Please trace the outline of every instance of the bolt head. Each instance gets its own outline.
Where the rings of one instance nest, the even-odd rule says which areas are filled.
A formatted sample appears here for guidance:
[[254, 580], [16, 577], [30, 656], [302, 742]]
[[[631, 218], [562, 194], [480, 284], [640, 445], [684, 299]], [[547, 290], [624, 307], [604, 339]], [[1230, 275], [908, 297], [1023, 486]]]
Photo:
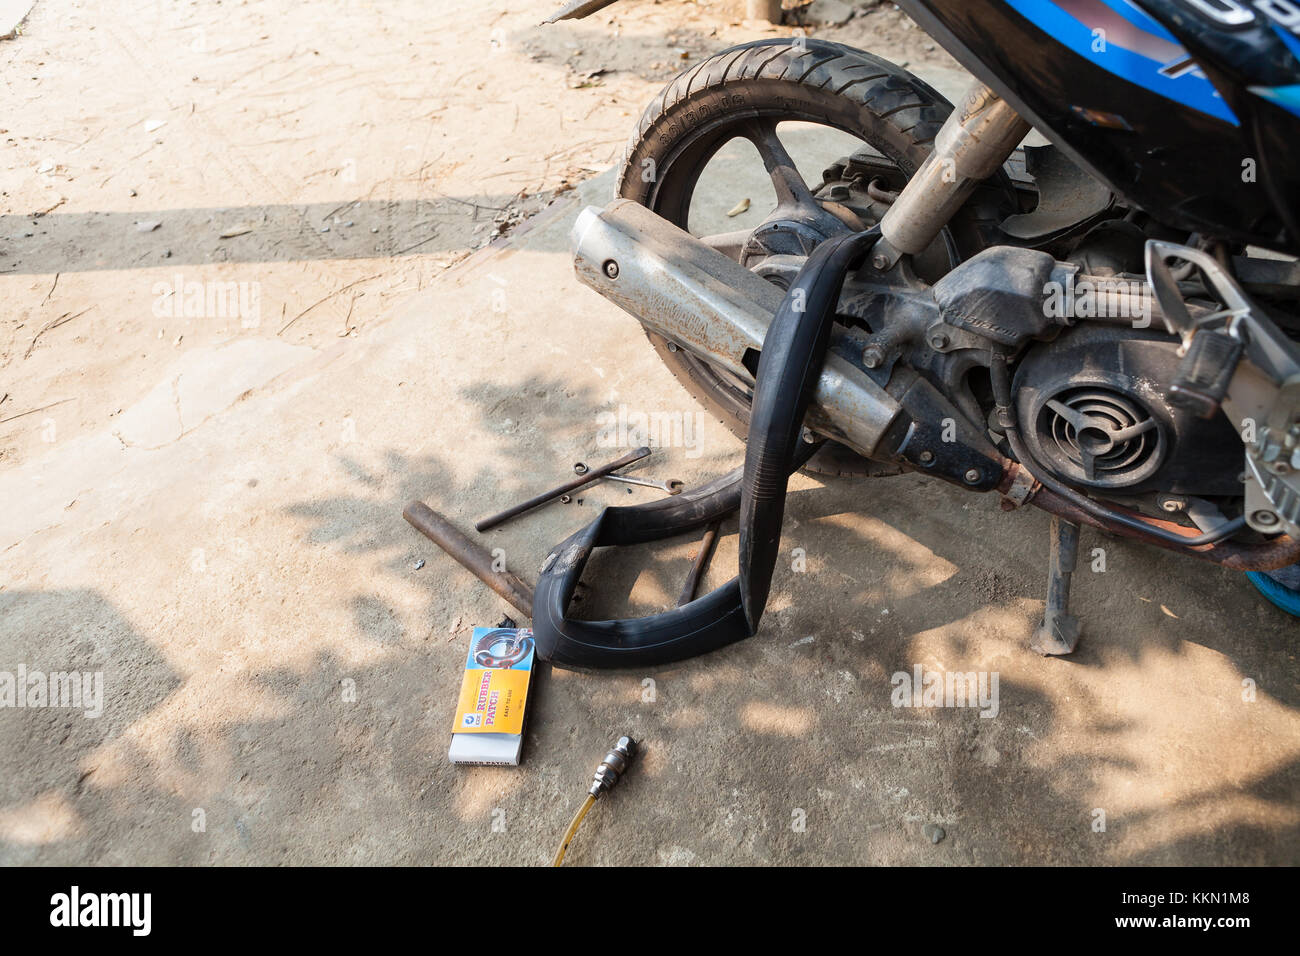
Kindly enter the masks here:
[[967, 471], [964, 476], [966, 482], [970, 484], [976, 484], [982, 477], [980, 472], [978, 469], [972, 468]]
[[618, 264], [615, 260], [609, 259], [603, 265], [603, 270], [606, 276], [611, 279], [616, 279], [619, 274], [619, 268]]
[[887, 256], [883, 254], [876, 254], [873, 258], [873, 267], [878, 271], [885, 272], [889, 266], [889, 260]]
[[884, 364], [885, 358], [884, 352], [878, 345], [869, 345], [863, 352], [862, 358], [865, 366], [870, 369], [875, 369], [880, 367]]
[[941, 333], [937, 333], [930, 337], [929, 342], [932, 348], [936, 350], [942, 350], [948, 347], [950, 341], [947, 335]]
[[935, 457], [934, 453], [929, 450], [923, 450], [918, 456], [919, 461], [927, 465], [933, 462]]

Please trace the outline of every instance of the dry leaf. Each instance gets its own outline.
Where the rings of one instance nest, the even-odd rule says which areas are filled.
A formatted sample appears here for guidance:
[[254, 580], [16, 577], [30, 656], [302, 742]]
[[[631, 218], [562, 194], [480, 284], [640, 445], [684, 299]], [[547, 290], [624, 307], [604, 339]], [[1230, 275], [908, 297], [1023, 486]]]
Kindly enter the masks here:
[[749, 198], [744, 198], [733, 208], [727, 213], [727, 217], [734, 217], [744, 213], [750, 209], [751, 203]]

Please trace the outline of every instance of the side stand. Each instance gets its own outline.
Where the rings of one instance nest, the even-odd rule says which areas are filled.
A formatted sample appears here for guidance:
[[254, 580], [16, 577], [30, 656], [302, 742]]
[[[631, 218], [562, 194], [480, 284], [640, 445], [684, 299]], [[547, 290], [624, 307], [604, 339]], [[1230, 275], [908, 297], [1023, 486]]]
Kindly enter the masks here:
[[1080, 526], [1053, 515], [1050, 528], [1051, 541], [1048, 580], [1048, 594], [1043, 622], [1035, 632], [1030, 642], [1031, 649], [1044, 656], [1059, 656], [1071, 654], [1075, 649], [1081, 634], [1081, 626], [1078, 618], [1068, 613], [1071, 579], [1076, 566]]

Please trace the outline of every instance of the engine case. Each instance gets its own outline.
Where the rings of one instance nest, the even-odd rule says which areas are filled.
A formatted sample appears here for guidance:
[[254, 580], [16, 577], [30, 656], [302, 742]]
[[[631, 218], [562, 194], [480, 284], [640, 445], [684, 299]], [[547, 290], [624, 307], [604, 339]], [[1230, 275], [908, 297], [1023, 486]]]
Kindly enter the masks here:
[[[1178, 342], [1164, 334], [1146, 330], [1083, 323], [1063, 333], [1054, 342], [1034, 344], [1020, 363], [1013, 384], [1020, 430], [1038, 463], [1072, 486], [1128, 494], [1157, 491], [1194, 496], [1241, 495], [1242, 442], [1223, 413], [1207, 421], [1170, 403], [1165, 392], [1179, 369]], [[1110, 440], [1120, 429], [1130, 431], [1148, 421], [1155, 423], [1145, 431], [1118, 441]], [[1084, 415], [1091, 424], [1081, 432], [1069, 418]]]

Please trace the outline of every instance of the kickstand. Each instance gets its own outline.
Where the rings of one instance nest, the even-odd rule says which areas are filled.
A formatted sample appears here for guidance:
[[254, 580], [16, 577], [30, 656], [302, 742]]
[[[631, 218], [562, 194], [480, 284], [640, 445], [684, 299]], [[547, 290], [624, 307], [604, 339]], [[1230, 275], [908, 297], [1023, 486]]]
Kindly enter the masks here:
[[1053, 515], [1050, 528], [1051, 542], [1048, 583], [1048, 593], [1044, 619], [1030, 640], [1030, 648], [1043, 656], [1058, 656], [1071, 654], [1075, 649], [1082, 632], [1078, 618], [1068, 613], [1068, 608], [1072, 574], [1076, 566], [1080, 526]]

